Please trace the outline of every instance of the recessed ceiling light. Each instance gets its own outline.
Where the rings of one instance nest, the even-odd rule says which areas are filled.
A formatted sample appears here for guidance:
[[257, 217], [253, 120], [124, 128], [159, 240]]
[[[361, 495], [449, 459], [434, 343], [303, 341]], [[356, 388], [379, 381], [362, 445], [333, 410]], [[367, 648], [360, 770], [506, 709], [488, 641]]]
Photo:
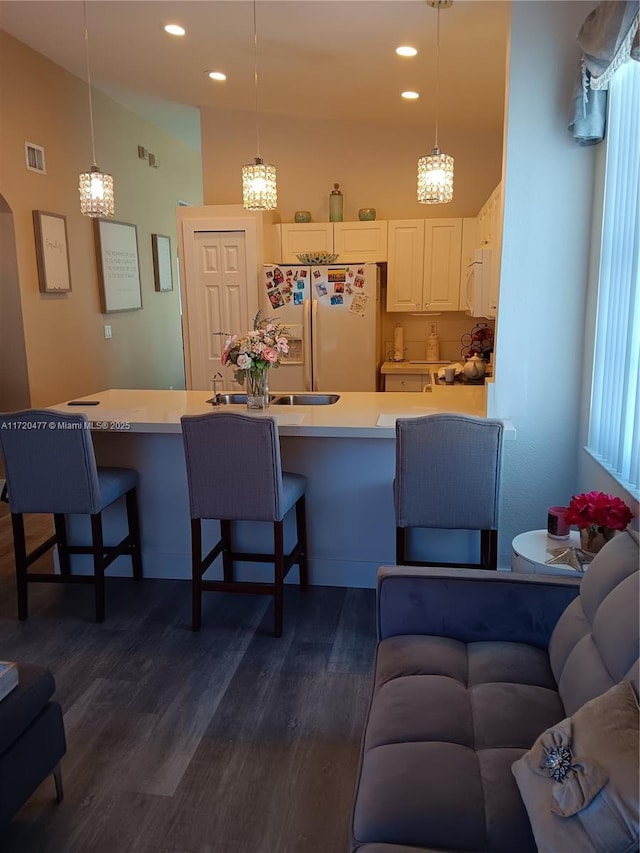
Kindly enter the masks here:
[[172, 35], [179, 36], [183, 36], [186, 34], [186, 30], [181, 26], [177, 24], [168, 24], [164, 26], [164, 30], [168, 33]]
[[418, 51], [414, 48], [409, 46], [401, 46], [396, 49], [396, 53], [401, 56], [407, 57], [411, 57], [416, 56]]
[[208, 76], [210, 78], [217, 81], [223, 81], [227, 79], [225, 74], [221, 72], [217, 71], [208, 71], [205, 72]]
[[414, 100], [420, 98], [419, 93], [412, 91], [406, 91], [401, 93], [401, 97], [408, 100]]

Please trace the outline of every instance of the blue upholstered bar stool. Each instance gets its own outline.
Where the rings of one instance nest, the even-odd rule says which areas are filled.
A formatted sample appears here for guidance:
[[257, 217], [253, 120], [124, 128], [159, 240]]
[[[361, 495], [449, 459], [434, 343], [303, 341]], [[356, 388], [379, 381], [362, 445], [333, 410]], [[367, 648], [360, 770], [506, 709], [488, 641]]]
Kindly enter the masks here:
[[[4, 459], [13, 531], [19, 619], [24, 620], [28, 615], [28, 582], [92, 583], [95, 587], [96, 622], [103, 622], [105, 613], [105, 570], [120, 554], [131, 556], [134, 579], [142, 579], [142, 565], [136, 491], [139, 473], [129, 468], [97, 468], [87, 416], [83, 414], [70, 414], [49, 410], [28, 410], [0, 415], [0, 446]], [[126, 502], [129, 533], [117, 546], [104, 545], [101, 511], [124, 495]], [[28, 554], [26, 548], [23, 513], [53, 514], [56, 533]], [[92, 542], [90, 546], [68, 545], [65, 514], [88, 514], [91, 519]], [[54, 545], [58, 548], [60, 574], [28, 572], [28, 567]], [[72, 575], [70, 557], [74, 554], [91, 554], [93, 558], [93, 575]]]
[[[414, 565], [497, 569], [497, 536], [503, 429], [501, 421], [455, 414], [434, 414], [415, 418], [398, 418], [396, 422], [396, 474], [394, 485], [396, 528], [396, 561], [398, 565]], [[406, 532], [408, 528], [429, 528], [480, 531], [480, 563], [449, 563], [412, 560], [406, 552]]]
[[[192, 557], [192, 629], [197, 632], [201, 624], [201, 591], [214, 591], [267, 594], [274, 595], [274, 634], [281, 637], [283, 620], [283, 582], [292, 565], [298, 563], [300, 588], [307, 588], [306, 523], [305, 498], [306, 478], [298, 474], [282, 473], [278, 430], [275, 418], [214, 411], [203, 415], [181, 417], [190, 505]], [[274, 551], [268, 555], [235, 551], [232, 540], [233, 521], [257, 521], [273, 523]], [[270, 562], [274, 563], [274, 583], [242, 582], [234, 580], [234, 561]], [[220, 539], [206, 556], [202, 555], [201, 519], [217, 519], [220, 523]], [[295, 506], [297, 542], [289, 554], [284, 553], [284, 517]], [[219, 554], [222, 554], [223, 580], [203, 580], [204, 574]]]

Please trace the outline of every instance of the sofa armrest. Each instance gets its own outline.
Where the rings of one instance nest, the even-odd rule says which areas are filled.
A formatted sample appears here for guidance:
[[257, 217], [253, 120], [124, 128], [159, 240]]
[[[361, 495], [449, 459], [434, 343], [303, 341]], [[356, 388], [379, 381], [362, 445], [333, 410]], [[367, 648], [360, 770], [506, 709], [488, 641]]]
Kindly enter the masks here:
[[502, 641], [521, 642], [545, 648], [557, 621], [564, 610], [579, 593], [580, 579], [564, 576], [516, 574], [483, 570], [411, 567], [380, 567], [377, 578], [377, 616], [379, 640], [398, 635], [425, 635], [444, 636], [466, 642], [483, 641]]

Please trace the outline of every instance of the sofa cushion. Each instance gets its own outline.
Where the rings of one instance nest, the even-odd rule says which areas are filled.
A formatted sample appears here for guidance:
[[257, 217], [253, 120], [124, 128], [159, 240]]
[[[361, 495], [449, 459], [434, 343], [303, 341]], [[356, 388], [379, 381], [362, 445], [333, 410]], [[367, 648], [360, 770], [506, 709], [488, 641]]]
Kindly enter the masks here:
[[[605, 850], [609, 853], [624, 853], [637, 850], [639, 837], [638, 778], [640, 770], [637, 696], [629, 682], [621, 682], [602, 695], [588, 702], [573, 715], [540, 735], [532, 749], [513, 765], [513, 771], [530, 818], [539, 851], [543, 853], [597, 853]], [[565, 760], [564, 774], [559, 772], [557, 779], [550, 776], [547, 764], [550, 755], [561, 749]]]
[[55, 691], [55, 684], [53, 676], [50, 671], [37, 666], [18, 664], [18, 686], [0, 702], [0, 756], [4, 753], [31, 724], [36, 717], [40, 714]]
[[377, 842], [429, 849], [482, 850], [504, 853], [536, 851], [528, 820], [511, 771], [511, 765], [529, 749], [540, 732], [565, 717], [545, 650], [523, 644], [491, 642], [469, 643], [429, 636], [408, 636], [385, 639], [378, 645], [375, 688], [364, 742], [360, 785], [354, 812], [353, 834], [358, 843]]
[[594, 558], [581, 584], [579, 597], [563, 613], [551, 637], [549, 651], [552, 669], [567, 713], [572, 714], [587, 701], [603, 693], [637, 667], [639, 639], [639, 625], [637, 604], [640, 593], [640, 574], [638, 564], [638, 546], [630, 530], [616, 536]]

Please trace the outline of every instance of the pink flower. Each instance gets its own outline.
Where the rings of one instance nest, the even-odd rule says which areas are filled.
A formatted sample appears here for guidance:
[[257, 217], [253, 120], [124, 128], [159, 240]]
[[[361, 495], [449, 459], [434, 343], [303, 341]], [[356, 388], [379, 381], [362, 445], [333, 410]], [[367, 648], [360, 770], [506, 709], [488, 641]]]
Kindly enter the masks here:
[[265, 347], [262, 353], [262, 357], [270, 363], [272, 364], [277, 362], [279, 357], [277, 351], [271, 347]]
[[607, 527], [618, 530], [624, 530], [634, 516], [630, 509], [620, 498], [601, 492], [592, 491], [572, 497], [565, 515], [565, 519], [568, 524], [574, 524], [580, 528], [584, 528], [594, 525], [601, 527]]

